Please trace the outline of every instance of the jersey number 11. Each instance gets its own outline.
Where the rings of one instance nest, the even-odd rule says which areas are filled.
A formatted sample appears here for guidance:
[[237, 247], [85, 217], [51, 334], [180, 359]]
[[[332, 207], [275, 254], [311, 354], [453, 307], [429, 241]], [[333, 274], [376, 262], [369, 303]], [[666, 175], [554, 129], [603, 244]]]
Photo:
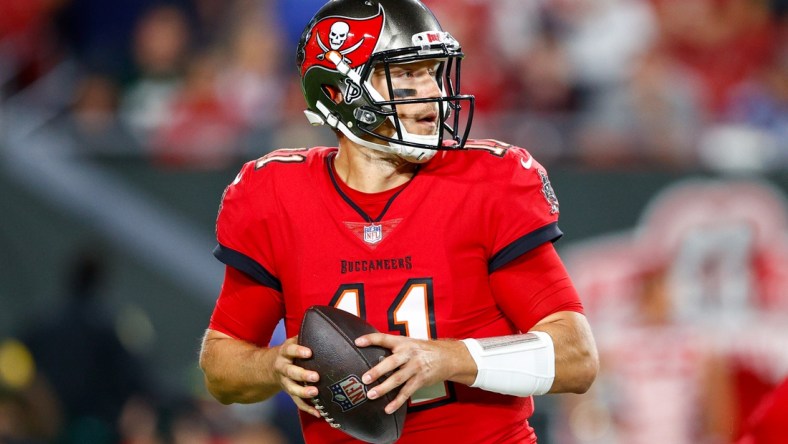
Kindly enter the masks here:
[[[435, 322], [433, 291], [431, 278], [414, 278], [407, 281], [388, 309], [387, 315], [389, 331], [399, 331], [402, 335], [417, 339], [437, 339], [437, 332]], [[342, 284], [332, 299], [330, 305], [360, 317], [366, 319], [366, 308], [364, 288], [364, 283]], [[453, 400], [451, 383], [447, 381], [429, 386], [423, 387], [413, 394], [409, 402], [409, 410], [413, 411], [442, 405]]]

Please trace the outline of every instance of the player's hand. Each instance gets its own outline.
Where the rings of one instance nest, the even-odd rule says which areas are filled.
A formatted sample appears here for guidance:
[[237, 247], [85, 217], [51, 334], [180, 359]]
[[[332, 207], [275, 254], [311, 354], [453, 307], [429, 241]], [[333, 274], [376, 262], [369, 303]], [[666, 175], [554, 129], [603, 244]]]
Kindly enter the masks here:
[[294, 364], [294, 359], [299, 358], [303, 359], [311, 357], [312, 351], [308, 348], [297, 344], [297, 335], [284, 341], [278, 348], [278, 353], [275, 358], [273, 367], [281, 387], [291, 397], [298, 408], [320, 419], [320, 413], [308, 400], [318, 394], [318, 388], [308, 384], [317, 382], [320, 375], [316, 372], [307, 370]]
[[367, 394], [370, 399], [378, 398], [401, 385], [400, 391], [395, 399], [386, 406], [385, 411], [390, 414], [394, 412], [410, 398], [418, 389], [454, 378], [464, 373], [469, 373], [472, 384], [476, 368], [465, 345], [460, 341], [438, 340], [422, 340], [380, 333], [373, 333], [356, 338], [355, 344], [360, 347], [375, 345], [390, 349], [392, 354], [362, 375], [362, 381], [368, 385], [374, 382], [383, 375], [391, 373], [382, 383], [371, 389]]

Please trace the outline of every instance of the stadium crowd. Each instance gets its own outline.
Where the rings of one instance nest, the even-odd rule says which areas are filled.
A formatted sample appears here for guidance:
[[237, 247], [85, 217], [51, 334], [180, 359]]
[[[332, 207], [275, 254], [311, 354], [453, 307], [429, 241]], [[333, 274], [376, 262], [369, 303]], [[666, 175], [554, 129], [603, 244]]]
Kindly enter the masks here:
[[[432, 0], [426, 2], [455, 34], [472, 62], [465, 66], [462, 88], [476, 95], [478, 111], [473, 133], [492, 134], [530, 148], [543, 163], [562, 162], [597, 168], [706, 168], [714, 170], [768, 170], [788, 166], [788, 118], [786, 114], [788, 64], [785, 1], [719, 0], [539, 0]], [[320, 142], [303, 129], [302, 101], [294, 69], [294, 47], [310, 12], [323, 3], [319, 0], [156, 0], [105, 2], [97, 0], [5, 0], [0, 7], [0, 82], [4, 96], [12, 95], [67, 61], [76, 63], [78, 70], [71, 86], [70, 110], [60, 119], [89, 153], [137, 153], [165, 166], [212, 169], [277, 147], [304, 146]]]
[[[752, 171], [761, 172], [788, 168], [788, 21], [785, 0], [424, 0], [463, 46], [470, 62], [463, 66], [463, 90], [476, 95], [478, 111], [472, 134], [495, 134], [503, 140], [527, 147], [543, 164], [595, 169]], [[332, 143], [307, 127], [295, 66], [295, 47], [304, 24], [324, 0], [5, 0], [0, 3], [0, 99], [11, 98], [67, 65], [75, 68], [64, 89], [69, 99], [48, 125], [73, 137], [84, 156], [140, 156], [163, 168], [221, 169], [277, 148]], [[103, 418], [88, 412], [82, 421], [69, 421], [76, 409], [61, 416], [31, 408], [30, 398], [46, 408], [69, 408], [65, 399], [43, 402], [59, 395], [52, 387], [37, 386], [22, 396], [7, 386], [0, 389], [0, 443], [73, 442], [119, 443], [218, 443], [237, 444], [298, 442], [297, 425], [277, 415], [293, 408], [283, 398], [258, 407], [226, 409], [200, 396], [161, 403], [149, 396], [156, 388], [141, 384], [113, 401], [111, 417]], [[656, 310], [656, 319], [644, 320], [640, 330], [675, 321], [658, 310], [665, 270], [646, 267], [633, 273], [646, 277], [641, 302]], [[623, 264], [610, 259], [577, 274], [581, 296], [613, 287], [631, 291], [630, 281], [598, 282], [586, 275], [619, 277]], [[584, 405], [566, 407], [600, 423], [599, 411]], [[594, 298], [588, 302], [590, 316], [609, 315]], [[623, 365], [615, 370], [641, 377], [650, 370]], [[608, 443], [612, 437], [584, 428], [586, 435]], [[610, 341], [612, 354], [618, 346], [637, 351], [637, 347]], [[711, 423], [709, 436], [726, 442]], [[593, 256], [594, 249], [575, 251], [580, 262], [585, 254]], [[682, 341], [681, 332], [673, 332], [665, 341]], [[687, 364], [684, 354], [676, 358], [678, 368]], [[1, 353], [19, 349], [3, 343]], [[764, 393], [777, 382], [771, 381], [760, 390]], [[781, 218], [779, 234], [788, 232]], [[25, 346], [36, 353], [34, 340]], [[53, 419], [44, 425], [34, 418]], [[613, 317], [626, 314], [612, 309]]]

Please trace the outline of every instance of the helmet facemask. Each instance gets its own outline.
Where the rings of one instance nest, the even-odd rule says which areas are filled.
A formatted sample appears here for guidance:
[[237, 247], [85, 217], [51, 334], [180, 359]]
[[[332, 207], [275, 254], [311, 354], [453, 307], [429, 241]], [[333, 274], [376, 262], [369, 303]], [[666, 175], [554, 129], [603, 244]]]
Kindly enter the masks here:
[[[373, 101], [368, 105], [357, 108], [355, 115], [359, 129], [370, 136], [387, 143], [386, 147], [393, 148], [398, 155], [415, 162], [424, 162], [433, 157], [438, 150], [461, 149], [467, 139], [473, 115], [474, 97], [456, 94], [460, 78], [462, 53], [453, 52], [442, 43], [417, 49], [409, 48], [387, 51], [374, 54], [369, 63], [369, 74], [363, 73], [366, 79], [363, 86]], [[437, 62], [435, 80], [441, 93], [439, 97], [429, 97], [403, 96], [397, 92], [390, 70], [395, 66], [433, 60]], [[401, 118], [398, 107], [419, 104], [434, 106], [437, 112], [436, 132], [430, 136], [410, 133]], [[382, 94], [373, 87], [371, 81], [372, 73], [376, 68], [384, 71], [385, 80], [384, 85], [389, 100], [385, 99]], [[383, 133], [384, 128], [393, 129], [393, 134], [387, 135]]]

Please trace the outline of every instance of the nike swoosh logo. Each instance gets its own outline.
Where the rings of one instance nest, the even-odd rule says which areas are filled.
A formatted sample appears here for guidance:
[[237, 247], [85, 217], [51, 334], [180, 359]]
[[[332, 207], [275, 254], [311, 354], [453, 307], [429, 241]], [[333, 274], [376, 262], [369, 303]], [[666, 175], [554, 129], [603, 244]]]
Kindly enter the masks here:
[[524, 169], [530, 169], [532, 165], [533, 161], [533, 157], [531, 156], [530, 155], [527, 161], [526, 161], [521, 158], [520, 157], [520, 162]]

